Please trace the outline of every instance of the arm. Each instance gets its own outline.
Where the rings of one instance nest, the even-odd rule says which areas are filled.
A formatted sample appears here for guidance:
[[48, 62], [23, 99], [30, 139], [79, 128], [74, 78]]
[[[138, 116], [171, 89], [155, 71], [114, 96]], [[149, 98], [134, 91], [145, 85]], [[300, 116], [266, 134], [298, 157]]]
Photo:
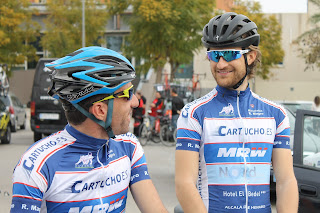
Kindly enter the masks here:
[[195, 213], [193, 212], [201, 213], [208, 212], [204, 204], [196, 187], [197, 177], [198, 179], [199, 159], [199, 152], [180, 150], [176, 150], [175, 169], [175, 176], [176, 194], [179, 201], [185, 213]]
[[131, 185], [130, 189], [133, 197], [138, 207], [142, 213], [147, 212], [161, 213], [168, 212], [164, 206], [151, 180], [150, 179], [137, 182]]
[[277, 212], [282, 213], [286, 212], [290, 213], [298, 211], [298, 205], [299, 197], [297, 183], [294, 173], [293, 168], [293, 162], [291, 153], [290, 149], [275, 148], [277, 149], [273, 149], [272, 160], [274, 172], [276, 179], [276, 191], [277, 199], [276, 204]]

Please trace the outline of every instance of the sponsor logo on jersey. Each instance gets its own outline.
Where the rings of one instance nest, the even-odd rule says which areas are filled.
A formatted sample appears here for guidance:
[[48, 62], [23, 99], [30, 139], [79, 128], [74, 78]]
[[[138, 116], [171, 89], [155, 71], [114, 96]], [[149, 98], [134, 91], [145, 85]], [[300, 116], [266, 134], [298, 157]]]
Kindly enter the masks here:
[[254, 147], [250, 148], [228, 148], [230, 149], [224, 148], [219, 148], [219, 150], [217, 156], [218, 157], [264, 157], [268, 148], [264, 148], [260, 147], [256, 148], [257, 147]]
[[[251, 109], [248, 109], [248, 114], [251, 115], [258, 116], [262, 116], [264, 114], [263, 111], [264, 110], [258, 110], [260, 109], [255, 110]], [[253, 108], [251, 105], [253, 105], [252, 103], [250, 106]]]
[[74, 181], [76, 182], [72, 185], [71, 190], [72, 193], [78, 193], [86, 191], [93, 190], [100, 188], [108, 187], [117, 184], [121, 183], [123, 181], [127, 180], [129, 176], [128, 171], [129, 170], [124, 170], [126, 171], [119, 172], [118, 174], [111, 176], [107, 177], [105, 180], [90, 182], [83, 182], [82, 180]]
[[90, 151], [87, 155], [81, 155], [80, 158], [76, 164], [75, 162], [75, 168], [93, 168], [93, 161], [92, 161], [94, 157]]
[[225, 167], [219, 167], [219, 176], [223, 178], [227, 178], [229, 177], [234, 179], [243, 178], [241, 177], [246, 177], [250, 178], [255, 177], [257, 176], [256, 167], [254, 166], [253, 168], [249, 169], [250, 168], [245, 169], [244, 167], [235, 166], [231, 167], [227, 167], [227, 166]]
[[270, 128], [258, 128], [260, 127], [254, 128], [229, 128], [226, 126], [220, 126], [218, 130], [218, 135], [221, 136], [239, 135], [243, 134], [243, 130], [245, 135], [272, 135], [272, 129]]
[[67, 139], [63, 137], [59, 137], [54, 140], [49, 141], [39, 146], [33, 150], [29, 156], [30, 157], [26, 157], [26, 158], [23, 162], [23, 167], [28, 170], [30, 171], [34, 168], [34, 164], [37, 159], [42, 153], [51, 148], [55, 146], [60, 143], [65, 142]]
[[100, 204], [96, 205], [85, 206], [81, 208], [82, 207], [73, 207], [69, 209], [68, 213], [99, 213], [103, 212], [105, 213], [113, 211], [121, 207], [125, 197], [124, 195], [119, 199], [114, 200], [109, 203]]
[[221, 111], [219, 112], [219, 116], [234, 116], [234, 109], [231, 103], [228, 103], [228, 106], [223, 107]]

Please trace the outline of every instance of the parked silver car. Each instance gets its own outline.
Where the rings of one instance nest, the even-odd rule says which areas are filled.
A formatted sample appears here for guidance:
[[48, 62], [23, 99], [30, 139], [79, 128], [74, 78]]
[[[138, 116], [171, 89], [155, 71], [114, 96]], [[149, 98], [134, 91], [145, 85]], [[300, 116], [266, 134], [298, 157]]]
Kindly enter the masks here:
[[25, 106], [21, 102], [13, 93], [9, 92], [9, 94], [5, 96], [0, 96], [0, 98], [4, 103], [5, 105], [9, 107], [10, 116], [11, 130], [12, 132], [16, 132], [18, 128], [23, 129], [25, 129], [26, 125], [26, 118], [27, 118]]

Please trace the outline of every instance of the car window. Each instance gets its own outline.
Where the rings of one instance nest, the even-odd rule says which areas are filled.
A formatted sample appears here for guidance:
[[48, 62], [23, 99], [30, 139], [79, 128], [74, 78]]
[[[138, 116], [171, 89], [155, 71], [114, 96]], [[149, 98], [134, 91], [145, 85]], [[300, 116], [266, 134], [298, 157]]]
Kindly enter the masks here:
[[312, 104], [313, 103], [280, 103], [284, 106], [290, 110], [294, 113], [297, 113], [295, 112], [299, 109], [311, 110]]
[[305, 116], [304, 119], [303, 143], [303, 164], [309, 166], [315, 167], [320, 169], [320, 117], [312, 116]]

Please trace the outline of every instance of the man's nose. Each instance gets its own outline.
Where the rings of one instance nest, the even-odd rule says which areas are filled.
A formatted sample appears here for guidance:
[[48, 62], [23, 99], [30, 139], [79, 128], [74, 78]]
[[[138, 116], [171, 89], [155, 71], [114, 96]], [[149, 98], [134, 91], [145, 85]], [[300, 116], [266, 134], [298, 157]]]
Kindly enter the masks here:
[[139, 103], [137, 98], [135, 94], [133, 94], [131, 102], [131, 107], [134, 108], [138, 107]]
[[223, 69], [224, 67], [228, 66], [228, 63], [221, 55], [217, 64], [217, 68], [219, 69]]

